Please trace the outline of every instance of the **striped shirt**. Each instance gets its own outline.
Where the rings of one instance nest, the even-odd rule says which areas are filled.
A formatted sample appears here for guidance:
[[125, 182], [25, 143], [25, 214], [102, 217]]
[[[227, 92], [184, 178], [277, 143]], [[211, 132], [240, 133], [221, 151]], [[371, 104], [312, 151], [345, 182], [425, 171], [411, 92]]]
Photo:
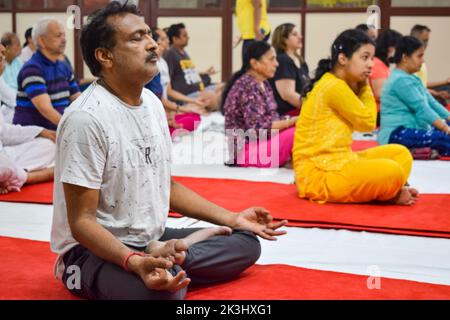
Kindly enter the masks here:
[[69, 98], [80, 91], [71, 69], [62, 61], [53, 62], [46, 57], [38, 50], [32, 57], [23, 67], [20, 72], [18, 78], [18, 83], [19, 87], [17, 95], [17, 104], [13, 121], [14, 124], [27, 125], [37, 125], [52, 130], [56, 130], [56, 126], [43, 116], [36, 108], [31, 101], [34, 98], [43, 94], [49, 94], [52, 105], [60, 114], [63, 114], [65, 109], [69, 106], [71, 102]]

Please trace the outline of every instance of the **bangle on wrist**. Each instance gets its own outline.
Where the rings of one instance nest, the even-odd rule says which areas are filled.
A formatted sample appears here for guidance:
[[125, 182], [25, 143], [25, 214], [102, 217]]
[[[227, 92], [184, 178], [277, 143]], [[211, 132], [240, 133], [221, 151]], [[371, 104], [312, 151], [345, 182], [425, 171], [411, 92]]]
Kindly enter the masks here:
[[126, 257], [125, 258], [123, 262], [122, 266], [125, 271], [130, 272], [130, 269], [128, 267], [128, 262], [131, 257], [136, 255], [139, 256], [143, 257], [145, 253], [141, 252], [130, 251]]

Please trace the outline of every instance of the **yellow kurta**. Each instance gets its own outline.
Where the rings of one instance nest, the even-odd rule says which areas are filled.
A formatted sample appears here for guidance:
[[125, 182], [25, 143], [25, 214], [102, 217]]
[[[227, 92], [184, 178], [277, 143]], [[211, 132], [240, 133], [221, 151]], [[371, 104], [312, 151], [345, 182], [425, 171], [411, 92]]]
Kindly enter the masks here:
[[375, 129], [377, 109], [376, 102], [369, 84], [363, 88], [358, 97], [345, 82], [328, 72], [316, 84], [303, 105], [299, 121], [297, 122], [293, 153], [293, 162], [299, 196], [320, 202], [366, 202], [374, 200], [386, 201], [394, 198], [405, 183], [409, 175], [412, 164], [412, 157], [406, 148], [396, 145], [389, 145], [368, 150], [364, 152], [354, 153], [351, 148], [353, 131], [367, 132]]

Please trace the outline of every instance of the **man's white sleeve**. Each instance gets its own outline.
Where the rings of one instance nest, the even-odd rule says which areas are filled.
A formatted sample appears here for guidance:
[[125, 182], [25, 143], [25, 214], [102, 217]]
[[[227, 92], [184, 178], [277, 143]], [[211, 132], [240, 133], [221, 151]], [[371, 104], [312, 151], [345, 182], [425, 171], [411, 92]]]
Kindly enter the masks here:
[[0, 114], [0, 139], [1, 145], [5, 147], [8, 146], [14, 146], [19, 145], [23, 143], [31, 141], [39, 135], [43, 131], [43, 127], [32, 126], [28, 126], [24, 127], [19, 125], [12, 125], [5, 122], [1, 113]]
[[60, 182], [97, 190], [101, 187], [104, 168], [106, 162], [107, 146], [101, 125], [94, 117], [86, 112], [80, 111], [76, 111], [71, 114], [62, 122], [58, 132], [57, 161], [57, 170], [60, 170]]

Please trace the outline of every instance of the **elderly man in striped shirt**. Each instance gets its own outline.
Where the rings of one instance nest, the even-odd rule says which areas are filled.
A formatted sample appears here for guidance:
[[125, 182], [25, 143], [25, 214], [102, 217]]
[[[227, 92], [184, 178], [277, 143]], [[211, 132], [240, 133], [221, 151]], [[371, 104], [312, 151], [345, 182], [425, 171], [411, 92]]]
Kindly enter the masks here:
[[58, 20], [51, 18], [42, 18], [33, 28], [33, 40], [36, 44], [38, 49], [29, 61], [24, 65], [19, 74], [18, 81], [17, 105], [15, 111], [13, 123], [27, 126], [32, 125], [40, 126], [50, 130], [56, 130], [57, 126], [66, 107], [80, 95], [80, 91], [71, 69], [64, 61], [64, 54], [66, 43], [64, 26]]

